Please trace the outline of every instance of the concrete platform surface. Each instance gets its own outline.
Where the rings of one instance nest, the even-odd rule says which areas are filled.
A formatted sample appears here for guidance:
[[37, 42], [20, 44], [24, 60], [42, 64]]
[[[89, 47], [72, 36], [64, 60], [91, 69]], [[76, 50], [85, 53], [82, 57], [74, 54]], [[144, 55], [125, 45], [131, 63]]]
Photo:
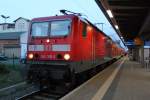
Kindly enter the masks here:
[[146, 69], [142, 67], [142, 65], [136, 62], [130, 61], [127, 58], [126, 60], [122, 66], [120, 70], [114, 80], [111, 86], [108, 90], [106, 94], [104, 96], [102, 100], [150, 100], [150, 72], [146, 70]]

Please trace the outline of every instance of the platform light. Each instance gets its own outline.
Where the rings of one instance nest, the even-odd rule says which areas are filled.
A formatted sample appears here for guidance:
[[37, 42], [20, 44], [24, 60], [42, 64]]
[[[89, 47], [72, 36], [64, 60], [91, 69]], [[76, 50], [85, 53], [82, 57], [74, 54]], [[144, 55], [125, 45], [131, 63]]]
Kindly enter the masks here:
[[115, 25], [115, 27], [118, 31], [119, 28], [118, 25]]
[[29, 59], [33, 59], [33, 55], [34, 56], [32, 53], [28, 55]]
[[107, 12], [110, 18], [113, 18], [113, 14], [112, 14], [111, 10], [107, 10]]
[[69, 60], [70, 59], [70, 55], [69, 54], [65, 54], [64, 57], [65, 60]]

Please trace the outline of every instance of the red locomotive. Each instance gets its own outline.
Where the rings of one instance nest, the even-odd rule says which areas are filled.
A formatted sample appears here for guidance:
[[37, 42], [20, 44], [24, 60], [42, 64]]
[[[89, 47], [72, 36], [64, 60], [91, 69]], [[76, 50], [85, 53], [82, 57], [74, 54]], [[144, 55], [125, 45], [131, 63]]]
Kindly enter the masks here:
[[112, 40], [96, 27], [87, 20], [73, 14], [56, 16], [49, 17], [35, 18], [31, 21], [31, 25], [29, 35], [28, 41], [27, 58], [27, 65], [29, 66], [28, 75], [28, 80], [35, 82], [40, 82], [41, 84], [45, 84], [47, 80], [49, 84], [54, 83], [63, 83], [72, 84], [72, 82], [74, 82], [75, 75], [79, 75], [83, 73], [88, 71], [98, 65], [106, 62], [114, 58], [115, 57], [122, 55], [123, 50], [116, 45]]

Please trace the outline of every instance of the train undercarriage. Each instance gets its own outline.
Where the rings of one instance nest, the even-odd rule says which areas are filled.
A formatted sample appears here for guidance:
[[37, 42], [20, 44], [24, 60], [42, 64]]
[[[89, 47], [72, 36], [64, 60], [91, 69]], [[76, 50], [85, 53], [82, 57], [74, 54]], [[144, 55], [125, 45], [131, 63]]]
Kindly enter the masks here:
[[[40, 86], [40, 88], [46, 87], [45, 86], [49, 88], [54, 87], [61, 86], [66, 88], [67, 89], [71, 89], [75, 87], [77, 85], [83, 82], [91, 77], [97, 73], [105, 67], [102, 66], [107, 65], [108, 65], [116, 61], [116, 58], [114, 58], [104, 63], [99, 66], [97, 66], [88, 70], [80, 72], [81, 73], [76, 73], [72, 66], [68, 64], [63, 64], [59, 65], [55, 64], [51, 65], [47, 64], [29, 64], [28, 67], [27, 79], [29, 83], [35, 83], [35, 84]], [[82, 67], [81, 64], [80, 67]]]
[[71, 71], [68, 66], [69, 65], [49, 65], [33, 64], [32, 66], [31, 64], [28, 71], [27, 80], [29, 80], [29, 82], [32, 82], [38, 84], [42, 87], [43, 86], [49, 86], [47, 87], [62, 85], [68, 87], [66, 86], [70, 87], [70, 85], [71, 85], [73, 81], [74, 73], [72, 72]]

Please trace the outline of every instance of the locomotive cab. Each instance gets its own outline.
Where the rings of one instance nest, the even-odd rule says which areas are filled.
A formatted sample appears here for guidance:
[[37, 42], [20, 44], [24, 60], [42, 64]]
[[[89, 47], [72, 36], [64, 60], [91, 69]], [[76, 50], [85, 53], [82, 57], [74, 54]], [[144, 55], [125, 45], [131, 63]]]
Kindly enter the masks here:
[[36, 61], [55, 60], [70, 60], [70, 54], [69, 54], [71, 50], [71, 44], [70, 46], [71, 40], [71, 20], [67, 20], [69, 19], [65, 20], [54, 21], [44, 22], [32, 22], [31, 27], [30, 38], [28, 48], [28, 60], [31, 61]]
[[51, 84], [52, 83], [54, 82], [54, 84], [58, 81], [57, 83], [60, 83], [60, 80], [68, 81], [71, 79], [67, 78], [70, 76], [70, 69], [68, 63], [69, 62], [72, 60], [72, 54], [71, 49], [72, 49], [71, 45], [72, 41], [72, 26], [73, 28], [72, 22], [72, 18], [59, 18], [58, 16], [58, 19], [54, 18], [41, 18], [33, 19], [31, 23], [31, 26], [29, 34], [28, 43], [27, 59], [27, 63], [29, 67], [28, 76], [27, 78], [32, 82], [36, 81], [37, 82], [43, 82], [49, 80]]

